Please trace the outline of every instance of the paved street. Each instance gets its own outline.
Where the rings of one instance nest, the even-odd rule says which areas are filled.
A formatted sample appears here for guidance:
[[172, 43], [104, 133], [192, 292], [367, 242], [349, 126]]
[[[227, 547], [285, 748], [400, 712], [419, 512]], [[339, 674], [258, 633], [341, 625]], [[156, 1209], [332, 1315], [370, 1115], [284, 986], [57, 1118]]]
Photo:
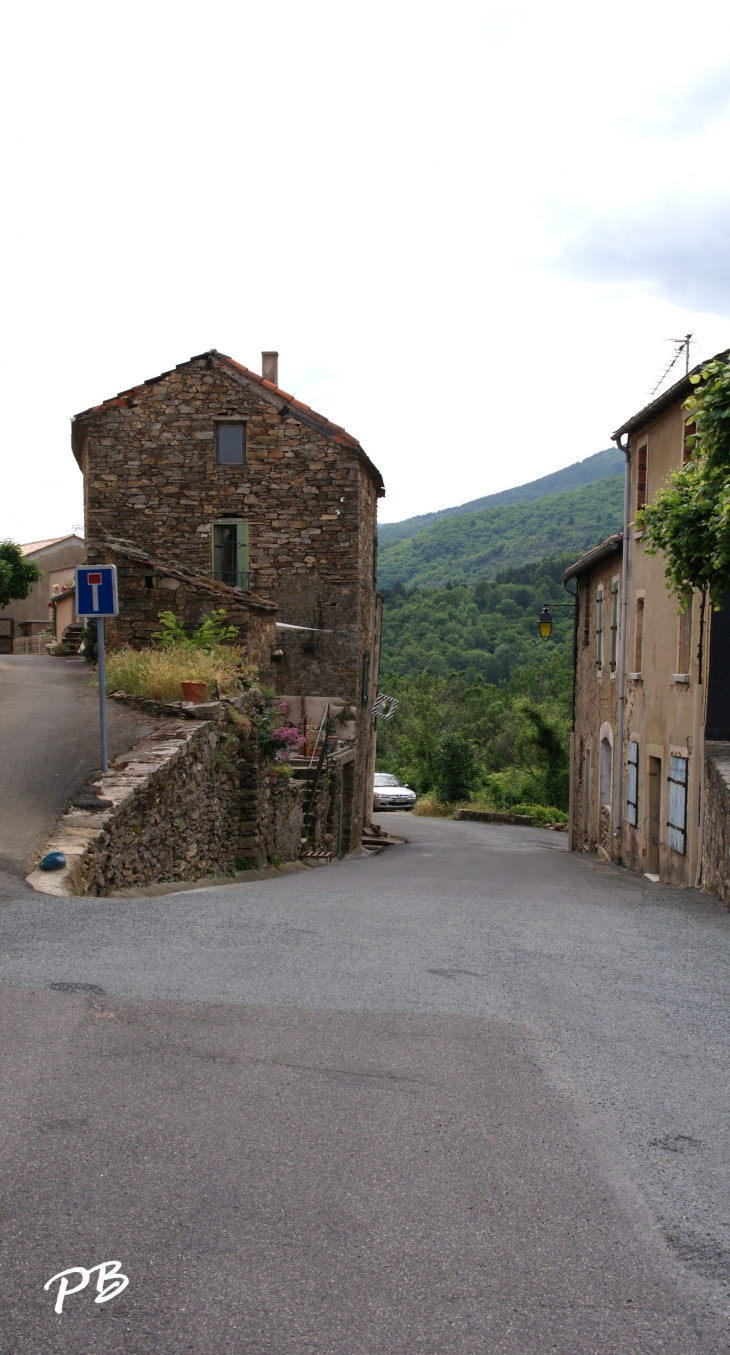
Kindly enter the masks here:
[[[34, 854], [42, 849], [58, 817], [67, 808], [69, 797], [82, 787], [92, 769], [100, 767], [98, 697], [89, 683], [90, 668], [83, 658], [51, 658], [47, 656], [4, 656], [0, 656], [0, 861], [0, 899], [11, 897], [24, 887], [24, 877], [33, 862]], [[115, 703], [109, 703], [109, 745], [111, 758], [130, 747], [152, 729], [150, 723]]]
[[[0, 1002], [2, 1006], [0, 1352], [16, 1355], [240, 1355], [546, 1355], [691, 1355], [729, 1350], [730, 1214], [728, 1115], [730, 1024], [730, 917], [705, 895], [668, 889], [566, 850], [564, 836], [536, 830], [381, 816], [409, 838], [407, 846], [282, 879], [140, 900], [59, 900], [27, 895], [0, 908]], [[94, 1304], [94, 1278], [57, 1313], [43, 1283], [61, 1270], [119, 1260], [129, 1288], [106, 1304]]]

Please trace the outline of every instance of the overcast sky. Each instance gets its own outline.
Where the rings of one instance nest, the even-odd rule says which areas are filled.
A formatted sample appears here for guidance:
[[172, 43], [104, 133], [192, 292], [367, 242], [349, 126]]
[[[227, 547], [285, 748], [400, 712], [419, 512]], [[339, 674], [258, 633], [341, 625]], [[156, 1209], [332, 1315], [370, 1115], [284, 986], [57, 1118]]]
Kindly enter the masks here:
[[2, 494], [0, 532], [21, 541], [64, 533], [82, 521], [81, 478], [70, 452], [71, 415], [212, 346], [259, 371], [261, 349], [279, 348], [281, 385], [356, 435], [386, 479], [383, 521], [449, 506], [540, 476], [610, 445], [611, 431], [645, 403], [673, 352], [669, 339], [694, 332], [693, 362], [730, 345], [730, 9], [719, 2], [578, 4], [368, 1], [251, 2], [38, 0], [5, 8], [0, 34], [3, 146]]

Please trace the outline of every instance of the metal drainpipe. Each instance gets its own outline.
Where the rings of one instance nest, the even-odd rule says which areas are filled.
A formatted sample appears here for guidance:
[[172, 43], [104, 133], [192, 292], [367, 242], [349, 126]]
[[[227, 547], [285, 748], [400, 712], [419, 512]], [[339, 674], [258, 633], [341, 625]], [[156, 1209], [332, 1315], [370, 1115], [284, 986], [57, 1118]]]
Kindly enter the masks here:
[[630, 457], [629, 444], [622, 445], [620, 437], [615, 439], [617, 446], [625, 455], [624, 510], [623, 520], [620, 647], [619, 655], [617, 757], [616, 788], [614, 807], [614, 837], [619, 840], [619, 862], [620, 851], [623, 792], [623, 758], [625, 711], [625, 679], [627, 638], [629, 527]]

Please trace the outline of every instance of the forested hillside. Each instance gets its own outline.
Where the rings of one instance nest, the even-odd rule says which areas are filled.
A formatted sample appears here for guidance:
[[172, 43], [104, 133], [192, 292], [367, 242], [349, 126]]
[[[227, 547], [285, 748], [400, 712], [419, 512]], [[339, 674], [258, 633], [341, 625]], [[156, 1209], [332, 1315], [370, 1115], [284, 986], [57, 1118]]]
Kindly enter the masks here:
[[500, 574], [496, 580], [439, 589], [407, 589], [400, 583], [387, 593], [383, 614], [381, 684], [386, 691], [392, 679], [426, 673], [442, 677], [450, 673], [463, 674], [468, 683], [478, 676], [485, 682], [495, 684], [509, 681], [515, 670], [526, 665], [539, 666], [559, 655], [568, 664], [572, 639], [572, 612], [563, 606], [554, 610], [554, 630], [549, 642], [539, 639], [538, 616], [545, 603], [570, 604], [571, 599], [561, 585], [563, 571], [573, 558], [572, 554], [561, 559], [547, 559]]
[[378, 587], [391, 590], [398, 581], [420, 587], [441, 588], [449, 584], [472, 584], [481, 579], [494, 579], [499, 572], [551, 556], [578, 555], [620, 529], [622, 520], [623, 478], [622, 474], [569, 491], [517, 504], [491, 507], [443, 519], [406, 540], [395, 540], [380, 547], [378, 561]]
[[410, 537], [438, 520], [480, 510], [484, 508], [523, 502], [561, 493], [618, 474], [623, 470], [624, 456], [616, 447], [607, 449], [534, 481], [467, 502], [459, 506], [439, 510], [407, 519], [399, 522], [378, 524], [378, 537], [381, 544]]

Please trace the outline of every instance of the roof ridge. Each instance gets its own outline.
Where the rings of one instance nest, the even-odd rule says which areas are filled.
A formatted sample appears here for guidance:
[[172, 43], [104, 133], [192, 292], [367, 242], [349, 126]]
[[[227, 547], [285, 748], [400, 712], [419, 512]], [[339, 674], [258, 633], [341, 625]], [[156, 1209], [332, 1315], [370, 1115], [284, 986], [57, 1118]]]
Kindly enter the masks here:
[[191, 357], [176, 366], [120, 392], [98, 404], [81, 411], [72, 417], [72, 425], [86, 416], [95, 414], [103, 409], [125, 404], [130, 398], [170, 376], [173, 371], [182, 371], [192, 363], [206, 361], [230, 367], [260, 387], [280, 398], [294, 417], [298, 413], [315, 422], [325, 434], [341, 445], [349, 446], [362, 460], [374, 480], [378, 497], [382, 497], [385, 492], [382, 475], [367, 455], [358, 440], [341, 426], [334, 423], [308, 405], [228, 355], [212, 347], [205, 352]]

